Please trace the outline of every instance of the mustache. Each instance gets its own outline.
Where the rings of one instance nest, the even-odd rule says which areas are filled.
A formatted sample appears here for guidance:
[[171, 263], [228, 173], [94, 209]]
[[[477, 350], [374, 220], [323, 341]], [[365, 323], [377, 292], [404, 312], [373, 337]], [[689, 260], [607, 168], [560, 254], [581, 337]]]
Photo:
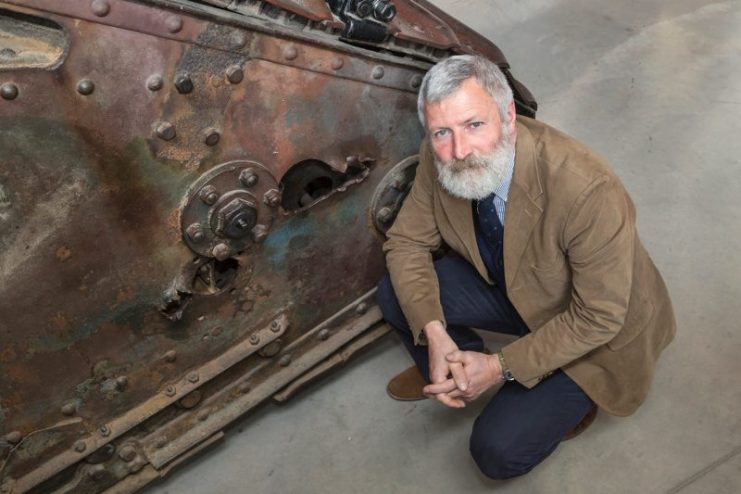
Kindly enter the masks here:
[[456, 159], [454, 158], [446, 162], [443, 162], [443, 166], [445, 167], [455, 174], [472, 169], [481, 169], [487, 167], [488, 163], [487, 157], [473, 153], [472, 153], [462, 159]]

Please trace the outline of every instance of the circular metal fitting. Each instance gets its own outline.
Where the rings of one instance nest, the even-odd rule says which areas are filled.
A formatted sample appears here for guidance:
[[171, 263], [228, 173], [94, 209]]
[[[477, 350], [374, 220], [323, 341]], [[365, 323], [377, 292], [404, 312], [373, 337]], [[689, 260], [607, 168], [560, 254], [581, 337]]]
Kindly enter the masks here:
[[170, 350], [165, 353], [163, 357], [164, 360], [169, 363], [172, 363], [176, 361], [177, 355], [176, 351], [172, 350]]
[[189, 189], [181, 210], [181, 226], [183, 234], [183, 240], [189, 248], [199, 255], [205, 257], [212, 257], [222, 261], [246, 249], [252, 244], [263, 240], [273, 220], [274, 212], [268, 203], [278, 205], [280, 201], [279, 186], [272, 174], [264, 167], [255, 162], [239, 160], [216, 166], [200, 177]]
[[270, 327], [271, 331], [276, 333], [279, 332], [281, 328], [279, 322], [276, 320], [275, 320], [271, 322]]
[[150, 91], [158, 91], [164, 87], [164, 81], [161, 75], [155, 74], [148, 78], [146, 83], [147, 87]]
[[137, 453], [135, 449], [131, 444], [127, 444], [120, 449], [118, 454], [119, 458], [125, 462], [129, 462], [133, 461], [136, 457]]
[[73, 416], [76, 412], [76, 405], [73, 403], [65, 403], [61, 408], [61, 413], [67, 416]]
[[182, 29], [183, 25], [183, 19], [178, 16], [170, 16], [165, 22], [166, 27], [169, 32], [174, 34], [178, 32]]
[[77, 91], [82, 95], [88, 95], [92, 94], [95, 88], [94, 82], [88, 79], [83, 79], [78, 82], [77, 87]]
[[196, 383], [199, 381], [199, 377], [198, 373], [192, 372], [194, 373], [190, 373], [187, 377], [187, 380], [191, 383]]
[[183, 409], [191, 409], [197, 406], [201, 402], [203, 395], [202, 391], [199, 389], [195, 389], [177, 401], [177, 406]]
[[387, 0], [373, 0], [373, 16], [378, 20], [384, 22], [390, 22], [396, 15], [396, 9], [394, 5]]
[[173, 140], [176, 136], [176, 131], [174, 126], [172, 123], [164, 121], [157, 124], [155, 131], [156, 135], [161, 139], [168, 141]]
[[175, 86], [178, 92], [182, 94], [188, 94], [192, 92], [194, 88], [193, 82], [189, 74], [185, 73], [177, 75], [174, 81]]
[[337, 70], [341, 69], [344, 65], [344, 61], [340, 58], [336, 58], [332, 60], [331, 65], [332, 69]]
[[368, 304], [364, 302], [361, 302], [356, 306], [355, 311], [357, 314], [361, 315], [366, 313], [368, 309]]
[[81, 453], [85, 451], [87, 447], [86, 442], [82, 440], [78, 440], [80, 441], [75, 442], [73, 446], [74, 451]]
[[318, 332], [318, 337], [321, 341], [325, 341], [329, 338], [330, 334], [330, 332], [328, 329], [324, 328]]
[[100, 435], [104, 437], [108, 437], [111, 433], [111, 431], [109, 427], [105, 425], [104, 425], [99, 428]]
[[373, 13], [373, 4], [372, 0], [357, 0], [355, 4], [355, 13], [358, 17], [363, 18], [367, 17]]
[[378, 80], [383, 78], [385, 74], [385, 72], [384, 68], [380, 66], [375, 66], [371, 74], [373, 78], [374, 79]]
[[104, 465], [95, 465], [88, 469], [87, 474], [93, 481], [98, 481], [102, 480], [106, 475], [106, 471]]
[[249, 342], [253, 345], [257, 345], [260, 341], [260, 339], [258, 335], [256, 334], [252, 334], [249, 338]]
[[203, 130], [203, 142], [208, 146], [213, 146], [219, 143], [220, 138], [220, 134], [218, 130], [212, 127]]
[[243, 80], [244, 74], [241, 66], [237, 65], [230, 65], [226, 70], [226, 76], [228, 81], [232, 84], [238, 84]]
[[170, 397], [175, 396], [176, 392], [176, 388], [174, 386], [170, 385], [169, 385], [167, 386], [166, 386], [164, 391], [165, 395], [169, 396]]
[[103, 17], [109, 14], [110, 10], [110, 6], [108, 0], [94, 0], [91, 5], [91, 10], [93, 14], [99, 17]]
[[0, 88], [0, 95], [3, 99], [8, 100], [13, 100], [18, 97], [19, 92], [18, 87], [13, 83], [4, 83]]
[[284, 355], [280, 357], [278, 362], [280, 366], [285, 367], [286, 367], [291, 364], [292, 358], [290, 354], [284, 354]]
[[413, 155], [396, 164], [381, 180], [378, 184], [371, 200], [371, 205], [370, 209], [374, 225], [380, 233], [385, 234], [392, 224], [412, 186], [416, 173], [416, 169], [419, 162], [418, 155]]
[[410, 80], [410, 86], [415, 89], [419, 88], [421, 85], [423, 78], [421, 75], [417, 74], [413, 76], [412, 76]]

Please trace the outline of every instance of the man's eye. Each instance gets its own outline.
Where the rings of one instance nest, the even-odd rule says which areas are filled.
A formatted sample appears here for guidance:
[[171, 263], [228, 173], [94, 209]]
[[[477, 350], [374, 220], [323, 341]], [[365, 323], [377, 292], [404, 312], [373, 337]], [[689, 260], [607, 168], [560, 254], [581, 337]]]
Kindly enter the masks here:
[[484, 125], [484, 123], [482, 122], [473, 122], [469, 125], [473, 128], [478, 128]]
[[446, 136], [448, 132], [446, 129], [442, 129], [435, 132], [434, 132], [433, 136], [437, 138], [440, 138]]

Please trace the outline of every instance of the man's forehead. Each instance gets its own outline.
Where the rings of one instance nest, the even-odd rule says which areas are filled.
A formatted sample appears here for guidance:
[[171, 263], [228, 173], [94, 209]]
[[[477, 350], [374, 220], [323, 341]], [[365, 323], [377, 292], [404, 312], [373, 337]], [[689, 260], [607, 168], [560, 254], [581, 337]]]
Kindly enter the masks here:
[[495, 104], [493, 100], [473, 77], [464, 81], [456, 91], [437, 102], [432, 102], [425, 105], [425, 112], [428, 124], [431, 128], [437, 126], [455, 124], [462, 124], [477, 118], [481, 118], [489, 113]]

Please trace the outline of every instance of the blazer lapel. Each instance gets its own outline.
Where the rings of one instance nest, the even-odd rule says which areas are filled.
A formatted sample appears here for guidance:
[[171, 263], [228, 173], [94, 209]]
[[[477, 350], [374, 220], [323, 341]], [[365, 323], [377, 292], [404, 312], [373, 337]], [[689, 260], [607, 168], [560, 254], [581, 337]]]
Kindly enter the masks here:
[[517, 127], [516, 156], [513, 180], [508, 195], [504, 232], [504, 253], [505, 279], [507, 287], [511, 287], [520, 266], [524, 251], [533, 229], [538, 222], [542, 213], [542, 208], [537, 199], [541, 197], [543, 191], [536, 163], [536, 155], [534, 138], [528, 129], [518, 123]]

